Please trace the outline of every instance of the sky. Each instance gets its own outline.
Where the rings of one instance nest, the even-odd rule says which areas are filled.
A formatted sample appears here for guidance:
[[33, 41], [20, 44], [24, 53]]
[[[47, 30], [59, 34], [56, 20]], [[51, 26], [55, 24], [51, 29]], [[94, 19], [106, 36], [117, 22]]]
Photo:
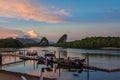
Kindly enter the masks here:
[[0, 0], [0, 38], [15, 37], [13, 38], [19, 37], [28, 36], [32, 38], [42, 38], [43, 36], [47, 37], [49, 41], [51, 41], [56, 42], [63, 34], [67, 34], [68, 36], [68, 41], [78, 40], [86, 37], [97, 36], [115, 36], [120, 37], [120, 4], [119, 6], [120, 0]]

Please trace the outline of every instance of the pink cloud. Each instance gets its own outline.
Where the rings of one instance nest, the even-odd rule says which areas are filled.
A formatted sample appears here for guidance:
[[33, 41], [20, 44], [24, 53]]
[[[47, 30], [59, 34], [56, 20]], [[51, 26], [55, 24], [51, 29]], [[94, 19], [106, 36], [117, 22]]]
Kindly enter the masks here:
[[32, 30], [30, 30], [29, 32], [28, 30], [28, 35], [32, 38], [36, 38], [40, 37], [38, 33], [36, 31]]
[[[31, 19], [36, 21], [54, 23], [62, 22], [66, 22], [69, 20], [64, 19], [64, 16], [68, 16], [70, 14], [63, 9], [59, 11], [52, 11], [49, 9], [45, 7], [41, 4], [39, 4], [38, 5], [37, 0], [0, 0], [0, 16], [11, 18], [17, 18], [26, 20], [30, 20]], [[63, 16], [60, 16], [61, 15]]]
[[7, 38], [12, 37], [16, 38], [17, 37], [22, 37], [26, 34], [25, 33], [19, 30], [14, 30], [0, 27], [0, 39], [3, 38]]

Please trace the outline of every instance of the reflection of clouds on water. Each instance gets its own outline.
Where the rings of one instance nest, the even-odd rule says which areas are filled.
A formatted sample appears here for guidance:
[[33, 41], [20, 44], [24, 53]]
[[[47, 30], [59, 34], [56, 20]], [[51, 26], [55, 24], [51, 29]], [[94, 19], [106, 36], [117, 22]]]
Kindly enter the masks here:
[[85, 55], [81, 54], [73, 53], [69, 52], [71, 53], [68, 53], [68, 57], [79, 57], [80, 59], [84, 59], [85, 57]]
[[61, 59], [62, 58], [67, 58], [67, 50], [60, 50]]
[[[59, 73], [59, 69], [57, 69], [56, 72], [48, 72], [44, 73], [44, 76], [47, 77], [53, 78], [57, 78], [57, 80], [69, 80], [73, 77], [71, 73], [65, 72], [64, 73], [62, 68]], [[71, 76], [70, 77], [70, 75], [71, 75]]]
[[[43, 72], [43, 77], [53, 78], [57, 78], [57, 80], [70, 80], [73, 76], [72, 77], [73, 73], [66, 72], [64, 73], [62, 68], [61, 70], [53, 68], [53, 71], [51, 72], [49, 72], [45, 70], [44, 74]], [[33, 71], [31, 71], [25, 72], [28, 74], [35, 75], [36, 76], [40, 76], [41, 73], [40, 68], [41, 70], [41, 65], [39, 65], [37, 69]], [[42, 65], [42, 67], [43, 67], [43, 66]], [[56, 70], [56, 71], [55, 72], [55, 70]], [[60, 75], [59, 76], [59, 74], [60, 74]], [[69, 76], [70, 75], [72, 76]]]
[[120, 59], [120, 55], [112, 55], [104, 54], [100, 54], [94, 55], [96, 54], [93, 55], [92, 53], [90, 56], [89, 54], [90, 64], [93, 65], [100, 67], [109, 68], [109, 69], [116, 68], [120, 68], [120, 64], [119, 63]]
[[29, 64], [34, 64], [36, 62], [34, 60], [30, 60], [26, 62]]
[[80, 49], [63, 48], [55, 47], [41, 47], [43, 48], [39, 47], [31, 47], [33, 48], [28, 48], [28, 50], [37, 50], [39, 55], [43, 55], [42, 56], [44, 55], [42, 51], [43, 50], [52, 50], [56, 51], [56, 55], [57, 59], [59, 56], [59, 52], [60, 52], [60, 56], [61, 58], [74, 57], [80, 57], [80, 59], [86, 58], [85, 57], [87, 52], [88, 54], [89, 52], [89, 60], [91, 65], [95, 65], [96, 66], [109, 68], [120, 67], [119, 60], [120, 62], [120, 58], [119, 55], [120, 51], [110, 50], [94, 50]]
[[[92, 80], [115, 80], [120, 78], [119, 73], [120, 75], [120, 72], [114, 72], [108, 73], [100, 71], [90, 71], [89, 74], [90, 74], [89, 77], [87, 77], [87, 73], [84, 69], [82, 72], [83, 73], [78, 73], [78, 71], [71, 70], [67, 71], [64, 69], [58, 70], [60, 69], [55, 70], [54, 67], [52, 72], [47, 72], [46, 70], [43, 74], [44, 77], [57, 78], [57, 80], [88, 80], [87, 78], [91, 77], [89, 78]], [[119, 67], [120, 69], [120, 62], [119, 64], [120, 58], [119, 54], [120, 52], [120, 51], [112, 51], [108, 50], [110, 51], [97, 50], [97, 54], [96, 52], [95, 54], [96, 50], [87, 50], [88, 53], [89, 51], [89, 57], [90, 65], [94, 65], [99, 67], [112, 68]], [[42, 67], [45, 67], [45, 65], [37, 65], [37, 61], [34, 62], [33, 60], [27, 60], [29, 61], [22, 62], [22, 63], [9, 66], [5, 67], [2, 67], [3, 70], [6, 70], [20, 72], [25, 73], [37, 76], [40, 76], [40, 72]], [[30, 48], [23, 48], [26, 50], [37, 50], [38, 54], [42, 55], [41, 54], [42, 50], [52, 50], [56, 51], [56, 57], [58, 57], [59, 51], [63, 51], [60, 56], [64, 58], [69, 56], [74, 57], [78, 57], [83, 58], [87, 55], [85, 54], [86, 50], [80, 49], [72, 49], [68, 48], [68, 49], [63, 48], [51, 47], [34, 47]], [[9, 57], [5, 57], [7, 58], [3, 58], [9, 60]], [[14, 57], [12, 57], [10, 58], [14, 60]], [[76, 74], [80, 76], [78, 76], [76, 78]], [[92, 53], [93, 52], [95, 53]], [[104, 77], [101, 77], [102, 76]]]
[[33, 50], [37, 51], [37, 48], [35, 47], [32, 47], [28, 48], [28, 51], [35, 51]]
[[10, 63], [18, 61], [20, 61], [19, 57], [11, 56], [2, 56], [2, 64]]

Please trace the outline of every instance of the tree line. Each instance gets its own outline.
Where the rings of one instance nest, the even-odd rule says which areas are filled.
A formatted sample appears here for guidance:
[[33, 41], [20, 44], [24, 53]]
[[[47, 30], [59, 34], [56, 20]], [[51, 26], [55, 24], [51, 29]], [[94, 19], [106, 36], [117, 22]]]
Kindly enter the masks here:
[[88, 37], [80, 40], [76, 40], [71, 42], [57, 43], [56, 42], [55, 46], [60, 47], [73, 48], [77, 48], [90, 49], [97, 49], [105, 47], [120, 47], [120, 37]]
[[15, 39], [0, 39], [0, 48], [20, 48], [25, 46], [19, 41]]

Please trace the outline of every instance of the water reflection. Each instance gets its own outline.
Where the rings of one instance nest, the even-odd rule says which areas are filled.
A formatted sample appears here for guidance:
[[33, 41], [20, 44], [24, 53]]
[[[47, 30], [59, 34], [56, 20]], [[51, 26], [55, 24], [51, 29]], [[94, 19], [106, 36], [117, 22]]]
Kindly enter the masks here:
[[56, 57], [59, 58], [59, 54], [60, 52], [60, 57], [62, 58], [75, 57], [79, 57], [80, 59], [84, 59], [86, 55], [86, 53], [89, 53], [89, 57], [90, 65], [93, 65], [101, 67], [110, 68], [119, 68], [120, 66], [120, 62], [119, 64], [120, 58], [120, 53], [119, 55], [120, 51], [108, 50], [92, 50], [78, 49], [73, 49], [67, 48], [69, 49], [64, 48], [54, 47], [44, 47], [46, 48], [42, 47], [44, 48], [36, 47], [31, 47], [33, 48], [29, 48], [27, 49], [33, 50], [37, 50], [39, 55], [43, 55], [42, 56], [45, 54], [42, 54], [42, 50], [52, 50], [56, 51]]
[[[71, 68], [67, 69], [60, 68], [56, 68], [56, 65], [52, 65], [55, 67], [52, 68], [52, 72], [49, 72], [45, 71], [44, 73], [44, 77], [57, 78], [59, 78], [56, 80], [62, 80], [60, 79], [65, 80], [76, 80], [80, 79], [83, 80], [81, 79], [88, 80], [97, 80], [93, 78], [93, 76], [89, 74], [93, 74], [94, 73], [99, 75], [99, 72], [92, 72], [88, 70], [90, 69], [86, 70], [74, 69]], [[42, 67], [47, 67], [44, 65], [37, 65], [37, 61], [29, 60], [30, 61], [25, 61], [25, 66], [24, 63], [22, 63], [19, 65], [10, 66], [6, 68], [3, 69], [13, 71], [19, 72], [26, 73], [33, 75], [39, 76], [40, 75], [40, 71]], [[107, 73], [105, 73], [101, 74], [100, 72], [101, 76], [105, 74], [109, 74]], [[89, 76], [91, 78], [92, 76], [93, 79], [89, 79]], [[97, 79], [100, 80], [102, 79], [103, 80], [102, 78], [98, 77], [99, 78], [101, 79]]]
[[1, 66], [9, 63], [20, 61], [19, 57], [8, 55], [0, 55], [0, 64]]
[[[89, 61], [90, 65], [92, 65], [97, 67], [108, 68], [110, 69], [115, 68], [120, 68], [120, 64], [119, 63], [120, 59], [120, 55], [115, 55], [101, 54], [89, 54]], [[85, 56], [85, 54], [81, 54], [84, 56]]]
[[28, 48], [28, 51], [33, 52], [34, 50], [37, 51], [37, 48], [35, 47], [32, 47]]
[[[86, 52], [89, 52], [89, 64], [92, 65], [101, 67], [110, 68], [110, 69], [113, 68], [120, 68], [120, 62], [119, 64], [120, 58], [120, 54], [119, 56], [120, 51], [107, 51], [97, 50], [97, 53], [96, 50], [88, 50], [88, 51], [81, 49], [68, 49], [62, 48], [50, 47], [42, 48], [38, 47], [34, 47], [32, 48], [24, 48], [24, 50], [37, 50], [39, 55], [42, 55], [42, 50], [52, 50], [56, 51], [56, 55], [57, 59], [59, 57], [59, 53], [60, 53], [60, 57], [62, 58], [73, 57], [80, 57], [81, 59], [85, 58], [86, 54]], [[92, 71], [88, 69], [82, 69], [84, 70], [78, 69], [71, 69], [55, 68], [58, 66], [53, 64], [54, 65], [49, 65], [50, 68], [52, 68], [52, 72], [45, 71], [44, 74], [45, 77], [56, 78], [58, 79], [56, 80], [115, 80], [120, 79], [120, 75], [119, 77], [120, 72], [116, 72], [108, 73], [100, 71]], [[38, 66], [37, 61], [29, 60], [30, 61], [25, 61], [19, 64], [13, 65], [6, 67], [1, 68], [6, 70], [19, 72], [26, 73], [39, 76], [40, 75], [40, 71], [42, 67], [46, 67], [46, 66], [41, 64], [39, 65]], [[8, 61], [15, 61], [15, 59], [15, 57], [5, 56], [7, 57], [1, 57], [0, 55], [0, 61], [2, 58], [2, 61], [0, 63], [4, 63]], [[18, 59], [16, 59], [16, 60], [20, 60]]]
[[67, 52], [67, 50], [61, 50], [59, 51], [62, 58], [67, 58], [68, 57]]

